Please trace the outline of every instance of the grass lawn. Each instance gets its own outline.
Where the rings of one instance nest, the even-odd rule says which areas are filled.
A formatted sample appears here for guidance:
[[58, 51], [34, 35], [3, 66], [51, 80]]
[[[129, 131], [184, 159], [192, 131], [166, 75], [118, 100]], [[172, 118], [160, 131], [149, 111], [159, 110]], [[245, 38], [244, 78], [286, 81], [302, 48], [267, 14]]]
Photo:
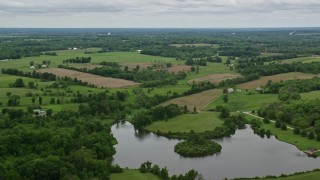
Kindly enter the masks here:
[[212, 130], [216, 127], [223, 125], [223, 121], [219, 119], [219, 113], [203, 112], [205, 113], [191, 114], [184, 114], [173, 118], [168, 120], [167, 122], [165, 121], [161, 121], [155, 122], [145, 128], [148, 130], [155, 132], [159, 130], [161, 132], [190, 132], [190, 130], [192, 130], [196, 132], [203, 132], [208, 130]]
[[[320, 176], [320, 171], [316, 171], [314, 172], [310, 172], [302, 174], [290, 176], [291, 177], [281, 177], [275, 179], [286, 180], [319, 180]], [[262, 178], [262, 180], [272, 180], [276, 178], [274, 178]]]
[[140, 173], [139, 170], [124, 170], [124, 172], [122, 173], [117, 173], [111, 174], [110, 179], [113, 180], [161, 180], [158, 177], [150, 173]]
[[275, 94], [260, 94], [255, 92], [255, 94], [251, 95], [247, 95], [246, 92], [240, 92], [238, 93], [228, 94], [228, 102], [224, 104], [223, 97], [224, 96], [221, 96], [210, 104], [210, 105], [205, 108], [205, 110], [213, 109], [214, 108], [218, 105], [220, 105], [228, 107], [230, 111], [244, 111], [255, 110], [259, 108], [264, 104], [266, 104], [274, 102], [278, 100], [278, 96]]
[[[320, 149], [320, 142], [319, 142], [315, 140], [311, 140], [306, 137], [302, 137], [299, 135], [295, 135], [291, 129], [287, 129], [286, 131], [282, 130], [279, 128], [275, 128], [275, 124], [274, 123], [266, 124], [263, 123], [261, 127], [262, 128], [266, 129], [264, 130], [269, 130], [273, 133], [272, 134], [276, 135], [278, 140], [289, 143], [296, 146], [298, 149], [302, 150], [306, 150], [311, 147], [315, 147], [318, 149]], [[248, 118], [254, 119], [254, 117], [247, 115]]]

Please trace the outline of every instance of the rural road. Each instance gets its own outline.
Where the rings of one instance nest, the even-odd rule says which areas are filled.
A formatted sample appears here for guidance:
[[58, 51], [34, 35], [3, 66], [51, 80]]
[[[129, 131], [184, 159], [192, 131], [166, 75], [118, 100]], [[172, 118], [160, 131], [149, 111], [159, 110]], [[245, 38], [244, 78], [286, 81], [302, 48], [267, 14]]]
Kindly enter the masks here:
[[[259, 119], [263, 119], [263, 118], [252, 114], [249, 112], [241, 112], [248, 115]], [[293, 130], [293, 128], [288, 126], [287, 127], [287, 128]], [[273, 120], [269, 120], [273, 123], [275, 123], [275, 121]]]

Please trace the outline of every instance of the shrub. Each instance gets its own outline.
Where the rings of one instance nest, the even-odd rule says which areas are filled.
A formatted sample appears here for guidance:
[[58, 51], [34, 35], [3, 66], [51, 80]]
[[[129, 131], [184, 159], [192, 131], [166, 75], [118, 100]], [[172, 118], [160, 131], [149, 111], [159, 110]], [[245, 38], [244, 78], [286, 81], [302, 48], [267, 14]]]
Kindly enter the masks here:
[[269, 124], [270, 122], [270, 120], [266, 118], [264, 118], [263, 121], [265, 124]]
[[287, 130], [287, 125], [283, 123], [282, 125], [281, 123], [281, 129], [283, 130]]
[[293, 131], [294, 134], [300, 134], [300, 129], [296, 127], [295, 127]]
[[309, 132], [308, 137], [310, 139], [315, 139], [315, 137], [314, 132]]

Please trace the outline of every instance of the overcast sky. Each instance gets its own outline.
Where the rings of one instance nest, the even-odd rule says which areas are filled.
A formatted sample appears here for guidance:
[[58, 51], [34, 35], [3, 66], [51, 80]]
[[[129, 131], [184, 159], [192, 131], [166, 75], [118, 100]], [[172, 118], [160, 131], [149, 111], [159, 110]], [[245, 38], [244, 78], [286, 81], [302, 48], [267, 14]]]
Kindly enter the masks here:
[[152, 27], [156, 28], [175, 27], [200, 28], [255, 27], [320, 27], [320, 0], [0, 0], [0, 27], [89, 27], [102, 27], [106, 28], [119, 27], [135, 27], [139, 28]]

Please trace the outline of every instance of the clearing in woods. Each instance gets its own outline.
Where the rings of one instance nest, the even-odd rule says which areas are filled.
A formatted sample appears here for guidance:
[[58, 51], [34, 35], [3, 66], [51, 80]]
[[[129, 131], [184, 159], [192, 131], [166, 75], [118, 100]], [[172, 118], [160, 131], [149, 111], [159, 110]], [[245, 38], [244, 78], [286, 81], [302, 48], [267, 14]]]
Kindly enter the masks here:
[[286, 73], [269, 76], [261, 77], [260, 79], [256, 80], [241, 84], [238, 85], [238, 88], [245, 89], [251, 89], [263, 86], [267, 84], [270, 79], [273, 82], [277, 82], [290, 80], [301, 79], [310, 79], [318, 75], [313, 74], [309, 74], [298, 72], [292, 72], [290, 73]]
[[221, 89], [214, 89], [210, 90], [204, 91], [200, 93], [182, 97], [170, 100], [161, 104], [163, 106], [171, 104], [177, 104], [181, 106], [187, 106], [189, 111], [193, 111], [195, 106], [196, 108], [196, 110], [199, 111], [207, 106], [210, 102], [218, 97], [223, 93]]
[[82, 81], [87, 82], [96, 86], [99, 87], [117, 88], [124, 87], [135, 86], [139, 84], [135, 82], [126, 80], [113, 78], [105, 77], [100, 76], [87, 73], [84, 73], [76, 71], [66, 69], [56, 68], [52, 68], [48, 69], [42, 69], [38, 71], [41, 72], [45, 72], [52, 73], [60, 77], [62, 77], [66, 76], [72, 78], [77, 78], [77, 79]]

